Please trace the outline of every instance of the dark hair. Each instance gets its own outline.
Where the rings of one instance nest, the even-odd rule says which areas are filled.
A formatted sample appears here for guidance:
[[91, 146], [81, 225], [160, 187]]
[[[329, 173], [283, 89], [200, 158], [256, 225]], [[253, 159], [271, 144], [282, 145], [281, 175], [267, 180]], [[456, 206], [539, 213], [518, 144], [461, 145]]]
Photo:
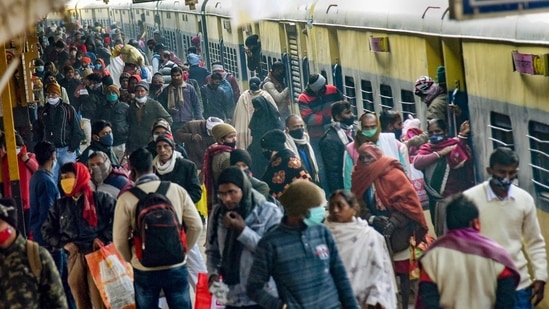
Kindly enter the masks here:
[[389, 125], [394, 123], [401, 119], [401, 116], [399, 112], [391, 110], [383, 110], [379, 118], [382, 130], [386, 130]]
[[519, 165], [519, 158], [517, 154], [511, 149], [506, 147], [499, 147], [494, 150], [490, 156], [489, 161], [489, 167], [493, 168], [496, 165], [508, 166], [515, 165]]
[[188, 54], [197, 54], [197, 48], [194, 46], [192, 46], [188, 48], [187, 51]]
[[[108, 156], [103, 152], [99, 151], [95, 151], [91, 153], [88, 158], [88, 161], [96, 157], [102, 157], [100, 158], [110, 162], [110, 160]], [[105, 156], [101, 155], [104, 154], [105, 154]]]
[[110, 122], [103, 120], [98, 120], [94, 122], [91, 127], [91, 131], [92, 135], [97, 135], [106, 127], [111, 127], [112, 129], [112, 125]]
[[290, 114], [290, 115], [286, 117], [285, 122], [285, 126], [288, 127], [288, 125], [291, 120], [291, 119], [296, 118], [301, 119], [301, 117], [295, 114]]
[[142, 147], [132, 152], [129, 157], [129, 163], [132, 169], [141, 174], [150, 172], [152, 171], [153, 163], [152, 164], [153, 159], [152, 154], [146, 149]]
[[56, 77], [54, 73], [51, 71], [47, 71], [43, 76], [43, 80], [46, 81], [47, 81], [47, 79], [51, 76], [55, 77], [54, 78]]
[[178, 73], [182, 75], [183, 75], [183, 71], [180, 67], [176, 66], [175, 66], [171, 69], [170, 74], [174, 74]]
[[162, 58], [165, 59], [170, 59], [171, 54], [170, 53], [169, 51], [165, 50], [162, 53]]
[[100, 74], [98, 73], [92, 73], [90, 74], [85, 78], [91, 81], [93, 81], [97, 83], [98, 83], [102, 82], [102, 78]]
[[223, 78], [223, 77], [220, 73], [216, 72], [215, 72], [211, 74], [211, 80], [222, 80]]
[[35, 153], [36, 159], [39, 165], [43, 165], [50, 159], [52, 155], [56, 150], [55, 146], [51, 143], [46, 141], [42, 141], [35, 145], [34, 150]]
[[471, 221], [479, 217], [479, 211], [477, 207], [473, 201], [464, 195], [460, 193], [452, 198], [446, 208], [446, 223], [448, 230], [452, 230], [470, 227]]
[[345, 201], [349, 204], [350, 207], [355, 209], [357, 212], [358, 213], [360, 209], [359, 210], [360, 206], [358, 206], [356, 209], [354, 205], [359, 205], [359, 204], [358, 200], [355, 195], [355, 194], [349, 191], [341, 189], [338, 189], [331, 193], [328, 200], [328, 204], [331, 199], [339, 195], [339, 196], [343, 197]]
[[66, 73], [71, 71], [73, 72], [75, 71], [73, 67], [69, 65], [65, 65], [64, 68], [64, 72]]
[[277, 61], [273, 63], [272, 62], [271, 69], [271, 70], [280, 69], [285, 69], [285, 67], [284, 63], [280, 62], [281, 61]]
[[114, 82], [112, 76], [108, 75], [103, 77], [102, 78], [101, 80], [104, 86], [107, 87], [114, 84]]
[[248, 46], [254, 46], [258, 45], [259, 40], [259, 36], [256, 34], [255, 34], [248, 36], [245, 40], [245, 45]]
[[428, 121], [428, 125], [427, 128], [428, 128], [433, 124], [437, 125], [441, 130], [446, 131], [447, 131], [447, 125], [444, 119], [435, 118]]
[[60, 169], [60, 174], [65, 173], [71, 172], [75, 174], [76, 174], [76, 169], [73, 162], [70, 162], [63, 164]]
[[341, 100], [343, 101], [339, 101], [332, 103], [331, 108], [331, 115], [333, 120], [336, 121], [336, 116], [339, 116], [344, 110], [352, 108], [349, 102], [345, 101]]

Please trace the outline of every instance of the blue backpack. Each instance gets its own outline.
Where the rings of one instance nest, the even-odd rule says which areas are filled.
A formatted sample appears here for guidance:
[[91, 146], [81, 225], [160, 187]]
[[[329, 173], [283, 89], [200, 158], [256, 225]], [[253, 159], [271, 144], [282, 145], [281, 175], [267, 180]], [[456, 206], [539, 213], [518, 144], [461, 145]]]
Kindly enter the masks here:
[[231, 85], [227, 78], [230, 74], [228, 73], [226, 74], [225, 74], [221, 83], [219, 86], [219, 87], [225, 94], [225, 96], [228, 100], [230, 102], [233, 104], [235, 103], [234, 100], [234, 93]]

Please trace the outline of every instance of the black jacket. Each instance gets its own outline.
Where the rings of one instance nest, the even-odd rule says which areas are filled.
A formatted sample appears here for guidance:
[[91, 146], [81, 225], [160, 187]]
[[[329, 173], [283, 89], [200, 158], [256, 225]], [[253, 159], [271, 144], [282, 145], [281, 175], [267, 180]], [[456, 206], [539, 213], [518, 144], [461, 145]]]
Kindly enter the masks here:
[[106, 244], [112, 242], [112, 233], [114, 213], [116, 200], [107, 193], [99, 192], [93, 192], [93, 196], [98, 219], [98, 223], [96, 227], [92, 227], [83, 217], [84, 198], [81, 198], [76, 201], [71, 197], [65, 196], [58, 200], [49, 210], [48, 216], [41, 229], [42, 235], [45, 241], [53, 248], [62, 248], [68, 243], [72, 242], [77, 245], [81, 253], [88, 253], [92, 251], [93, 243], [94, 238], [98, 238]]
[[68, 151], [76, 151], [80, 145], [80, 143], [85, 137], [84, 133], [81, 128], [76, 111], [71, 105], [64, 103], [60, 99], [59, 103], [54, 106], [48, 104], [40, 110], [39, 115], [38, 127], [36, 131], [39, 141], [45, 140], [53, 143], [56, 148], [68, 147]]
[[200, 200], [202, 192], [201, 184], [198, 179], [196, 166], [192, 161], [182, 158], [177, 158], [173, 171], [170, 173], [162, 175], [156, 173], [162, 181], [170, 181], [179, 185], [185, 189], [188, 193], [194, 203], [196, 203]]
[[113, 103], [107, 102], [99, 109], [97, 114], [97, 118], [101, 120], [105, 120], [110, 122], [112, 126], [111, 128], [113, 133], [113, 146], [117, 146], [126, 143], [128, 136], [129, 130], [128, 113], [129, 105], [121, 101], [118, 101]]
[[344, 189], [343, 173], [343, 169], [345, 146], [341, 141], [336, 130], [332, 125], [326, 131], [322, 137], [319, 144], [323, 160], [326, 173], [326, 178], [330, 180], [327, 184], [329, 192], [332, 192], [338, 189]]

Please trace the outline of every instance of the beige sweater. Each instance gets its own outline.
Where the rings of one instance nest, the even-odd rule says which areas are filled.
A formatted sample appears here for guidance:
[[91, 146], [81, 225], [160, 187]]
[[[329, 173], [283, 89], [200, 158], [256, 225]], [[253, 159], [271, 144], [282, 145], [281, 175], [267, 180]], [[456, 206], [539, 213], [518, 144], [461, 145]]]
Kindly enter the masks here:
[[[128, 238], [135, 227], [135, 211], [138, 200], [131, 192], [124, 192], [118, 199], [115, 211], [113, 227], [113, 241], [117, 249], [126, 261], [130, 262], [135, 269], [146, 271], [160, 270], [177, 267], [182, 265], [186, 262], [169, 266], [149, 268], [142, 265], [136, 257], [134, 247], [130, 245]], [[195, 206], [184, 188], [172, 182], [166, 195], [173, 205], [180, 221], [185, 223], [187, 240], [187, 248], [191, 248], [195, 246], [202, 229], [202, 222]], [[155, 180], [138, 185], [144, 191], [148, 193], [156, 191], [161, 181]]]
[[[509, 252], [517, 268], [520, 272], [521, 279], [517, 289], [519, 290], [527, 288], [532, 282], [528, 270], [528, 261], [524, 253], [528, 255], [535, 280], [547, 281], [547, 257], [544, 238], [541, 233], [533, 198], [528, 192], [516, 186], [512, 186], [510, 196], [515, 196], [502, 201], [496, 198], [488, 200], [489, 183], [486, 181], [464, 192], [465, 195], [473, 200], [479, 209], [482, 234], [498, 243]], [[524, 245], [524, 251], [521, 250]]]

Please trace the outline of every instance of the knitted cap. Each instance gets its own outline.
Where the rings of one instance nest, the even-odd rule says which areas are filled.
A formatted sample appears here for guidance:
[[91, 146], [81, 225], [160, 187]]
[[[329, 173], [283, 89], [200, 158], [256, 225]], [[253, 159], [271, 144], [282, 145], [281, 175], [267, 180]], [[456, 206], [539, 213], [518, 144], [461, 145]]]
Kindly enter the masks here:
[[212, 132], [212, 134], [216, 141], [226, 136], [231, 133], [237, 133], [236, 129], [232, 126], [230, 124], [222, 123], [213, 127]]
[[175, 147], [175, 145], [173, 137], [171, 133], [169, 132], [165, 132], [157, 137], [156, 142], [156, 144], [161, 141], [168, 143], [172, 148], [173, 150]]
[[61, 89], [59, 85], [60, 84], [54, 83], [50, 83], [46, 88], [45, 94], [46, 92], [46, 94], [53, 93], [54, 93], [60, 96], [61, 94]]
[[83, 70], [81, 76], [84, 79], [91, 74], [93, 74], [93, 70], [91, 68], [87, 68]]
[[244, 179], [245, 175], [240, 168], [232, 166], [231, 167], [225, 168], [221, 173], [218, 179], [218, 185], [226, 184], [230, 183], [235, 185], [240, 188], [243, 189], [244, 185]]
[[81, 62], [84, 63], [91, 64], [91, 58], [89, 57], [84, 56], [81, 58]]
[[314, 92], [318, 92], [322, 87], [326, 85], [326, 80], [322, 75], [318, 74], [318, 78], [315, 80], [310, 80], [308, 85], [309, 89], [313, 91]]
[[10, 198], [2, 198], [4, 199], [0, 199], [0, 219], [6, 222], [11, 226], [16, 229], [17, 229], [18, 225], [17, 224], [17, 213], [15, 200], [14, 200]]
[[143, 87], [148, 93], [149, 89], [149, 84], [145, 81], [140, 81], [135, 87], [135, 88], [139, 87]]
[[230, 157], [230, 165], [233, 166], [237, 164], [235, 163], [241, 162], [245, 164], [250, 168], [252, 164], [252, 160], [250, 155], [247, 150], [241, 149], [236, 149], [231, 152]]
[[160, 117], [153, 125], [152, 130], [153, 132], [156, 128], [161, 127], [165, 129], [166, 130], [171, 132], [171, 127], [169, 123], [165, 119], [161, 118]]
[[326, 203], [322, 189], [313, 183], [306, 180], [296, 180], [285, 189], [279, 199], [280, 203], [284, 206], [287, 214], [291, 216], [297, 216], [306, 214], [309, 209], [323, 205]]
[[111, 85], [107, 87], [107, 91], [109, 92], [113, 92], [117, 94], [119, 96], [120, 96], [120, 92], [118, 86], [115, 85]]
[[285, 149], [286, 136], [283, 131], [282, 131], [278, 129], [273, 129], [264, 134], [260, 141], [261, 145], [261, 147], [265, 149], [277, 151]]

